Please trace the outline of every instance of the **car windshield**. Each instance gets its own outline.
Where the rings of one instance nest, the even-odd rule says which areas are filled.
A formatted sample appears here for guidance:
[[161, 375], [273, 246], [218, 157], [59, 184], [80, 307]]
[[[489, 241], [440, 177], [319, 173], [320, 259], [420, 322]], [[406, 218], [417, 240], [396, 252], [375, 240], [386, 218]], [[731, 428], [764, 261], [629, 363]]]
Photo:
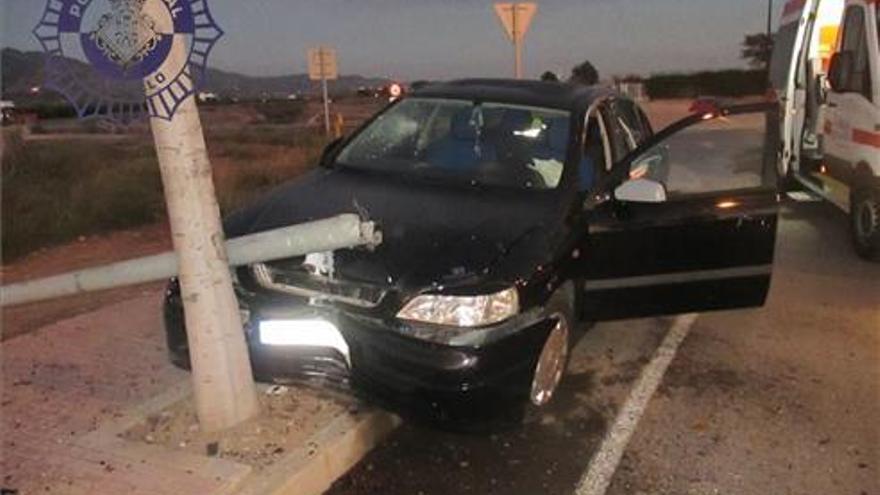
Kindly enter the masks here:
[[569, 141], [570, 113], [566, 111], [508, 104], [432, 98], [410, 98], [399, 103], [381, 115], [349, 143], [337, 156], [337, 163], [349, 167], [420, 176], [427, 179], [522, 189], [556, 189], [561, 181]]

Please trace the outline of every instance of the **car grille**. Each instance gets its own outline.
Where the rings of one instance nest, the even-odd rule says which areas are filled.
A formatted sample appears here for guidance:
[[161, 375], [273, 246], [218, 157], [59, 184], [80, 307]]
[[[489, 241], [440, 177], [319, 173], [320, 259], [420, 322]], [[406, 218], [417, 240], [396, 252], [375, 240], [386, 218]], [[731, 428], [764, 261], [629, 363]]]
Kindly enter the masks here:
[[252, 272], [256, 283], [265, 289], [306, 298], [335, 302], [365, 308], [376, 308], [387, 293], [385, 289], [371, 285], [337, 280], [314, 275], [304, 269], [278, 268], [259, 263], [252, 266]]

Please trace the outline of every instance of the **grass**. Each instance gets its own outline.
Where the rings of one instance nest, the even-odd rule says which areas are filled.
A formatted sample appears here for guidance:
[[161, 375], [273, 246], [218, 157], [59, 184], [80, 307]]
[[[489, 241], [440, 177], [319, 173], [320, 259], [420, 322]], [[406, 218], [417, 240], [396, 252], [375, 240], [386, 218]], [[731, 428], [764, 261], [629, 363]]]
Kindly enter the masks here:
[[[35, 250], [67, 242], [79, 237], [150, 224], [165, 219], [165, 208], [160, 174], [153, 146], [148, 136], [135, 136], [107, 142], [83, 140], [26, 141], [17, 129], [3, 129], [4, 147], [2, 161], [2, 208], [0, 212], [3, 263], [7, 263]], [[242, 129], [207, 135], [218, 199], [224, 212], [240, 207], [279, 183], [301, 174], [317, 161], [325, 141], [322, 137], [307, 134], [293, 137], [292, 128], [249, 126]]]
[[277, 124], [292, 123], [297, 121], [305, 113], [306, 105], [304, 101], [273, 101], [269, 102], [254, 103], [254, 110], [263, 116], [268, 122]]

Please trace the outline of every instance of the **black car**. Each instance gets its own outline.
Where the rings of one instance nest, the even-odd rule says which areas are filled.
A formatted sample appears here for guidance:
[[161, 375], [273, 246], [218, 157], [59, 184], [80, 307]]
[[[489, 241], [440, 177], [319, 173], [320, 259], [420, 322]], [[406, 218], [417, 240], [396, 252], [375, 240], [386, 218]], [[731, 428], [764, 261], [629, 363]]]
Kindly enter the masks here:
[[[272, 192], [253, 205], [226, 219], [227, 236], [237, 237], [352, 211], [379, 223], [385, 240], [378, 248], [344, 250], [238, 268], [234, 274], [255, 376], [276, 383], [313, 377], [344, 386], [369, 399], [406, 414], [462, 423], [514, 417], [549, 402], [564, 372], [568, 352], [588, 321], [763, 305], [771, 275], [777, 218], [775, 189], [759, 184], [736, 188], [676, 192], [663, 184], [675, 175], [676, 162], [667, 143], [681, 131], [763, 111], [762, 105], [724, 109], [688, 118], [655, 135], [643, 111], [634, 102], [609, 90], [547, 82], [467, 80], [425, 86], [383, 110], [353, 135], [328, 147], [318, 168]], [[173, 362], [186, 367], [189, 358], [178, 286], [172, 281], [164, 308], [168, 342]], [[698, 148], [688, 159], [717, 161], [717, 152]], [[760, 165], [760, 149], [744, 156]], [[733, 145], [740, 162], [744, 151]]]

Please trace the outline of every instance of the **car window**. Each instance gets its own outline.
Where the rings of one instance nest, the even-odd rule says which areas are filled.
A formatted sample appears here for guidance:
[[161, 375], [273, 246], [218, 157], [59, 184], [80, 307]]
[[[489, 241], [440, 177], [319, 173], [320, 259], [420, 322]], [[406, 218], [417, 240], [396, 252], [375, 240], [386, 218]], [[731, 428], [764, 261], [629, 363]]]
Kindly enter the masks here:
[[619, 113], [616, 110], [614, 103], [608, 105], [604, 105], [600, 109], [611, 146], [612, 154], [612, 162], [616, 163], [627, 155], [634, 147], [632, 134], [625, 128], [625, 124]]
[[639, 110], [634, 102], [627, 100], [618, 100], [617, 104], [618, 116], [620, 123], [629, 139], [630, 149], [633, 149], [644, 142], [650, 135], [646, 129]]
[[799, 30], [799, 22], [790, 22], [780, 27], [774, 37], [773, 50], [771, 58], [771, 64], [769, 76], [772, 87], [778, 91], [784, 91], [787, 83], [789, 72], [794, 54], [794, 48]]
[[644, 130], [646, 138], [647, 139], [653, 136], [654, 132], [653, 127], [649, 118], [642, 108], [636, 105], [639, 117], [642, 123], [642, 127]]
[[578, 169], [578, 191], [585, 192], [591, 190], [596, 181], [609, 169], [610, 164], [608, 160], [611, 155], [608, 145], [609, 141], [606, 135], [599, 115], [595, 112], [588, 117], [583, 141], [583, 150]]
[[664, 183], [670, 199], [695, 194], [759, 187], [763, 186], [762, 164], [766, 124], [764, 114], [754, 113], [724, 117], [698, 123], [674, 135], [648, 150], [632, 163], [631, 176], [647, 178]]
[[497, 103], [435, 98], [409, 98], [388, 109], [357, 135], [338, 153], [337, 162], [343, 166], [416, 176], [427, 179], [461, 183], [525, 189], [556, 189], [563, 176], [570, 138], [570, 112], [554, 109]]
[[872, 90], [870, 68], [870, 59], [864, 8], [860, 6], [852, 6], [847, 9], [844, 19], [844, 31], [842, 39], [841, 50], [853, 53], [854, 58], [852, 68], [848, 78], [850, 92], [859, 93], [872, 100]]

